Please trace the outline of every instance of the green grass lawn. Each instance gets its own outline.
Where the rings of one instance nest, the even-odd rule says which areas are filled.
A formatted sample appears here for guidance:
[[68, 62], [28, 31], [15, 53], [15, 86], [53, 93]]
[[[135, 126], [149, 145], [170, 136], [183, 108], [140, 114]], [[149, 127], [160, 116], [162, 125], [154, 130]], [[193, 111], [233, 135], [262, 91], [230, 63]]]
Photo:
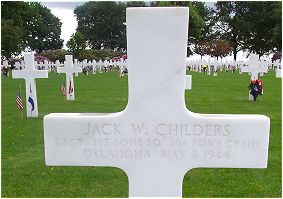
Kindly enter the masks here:
[[[120, 78], [116, 72], [84, 76], [75, 77], [76, 101], [65, 101], [60, 91], [60, 87], [64, 78], [64, 74], [58, 75], [52, 72], [47, 79], [36, 79], [39, 110], [39, 118], [35, 119], [21, 119], [21, 115], [17, 109], [15, 98], [20, 84], [24, 87], [24, 80], [14, 79], [2, 77], [2, 96], [2, 138], [2, 170], [1, 177], [2, 197], [124, 197], [128, 197], [128, 180], [126, 175], [122, 170], [108, 167], [47, 167], [44, 162], [43, 117], [49, 113], [78, 112], [84, 113], [101, 112], [115, 112], [123, 110], [126, 106], [128, 94], [127, 84], [127, 77]], [[193, 169], [186, 174], [183, 183], [183, 197], [282, 197], [281, 182], [282, 157], [281, 120], [281, 102], [281, 79], [275, 77], [275, 72], [271, 71], [262, 78], [264, 87], [264, 95], [259, 97], [256, 102], [248, 101], [248, 94], [247, 87], [249, 83], [249, 75], [227, 72], [219, 72], [217, 77], [210, 76], [193, 72], [188, 72], [193, 75], [192, 90], [185, 92], [187, 108], [194, 112], [203, 113], [250, 114], [262, 114], [271, 118], [271, 124], [268, 165], [268, 169]], [[26, 93], [23, 88], [22, 94]]]

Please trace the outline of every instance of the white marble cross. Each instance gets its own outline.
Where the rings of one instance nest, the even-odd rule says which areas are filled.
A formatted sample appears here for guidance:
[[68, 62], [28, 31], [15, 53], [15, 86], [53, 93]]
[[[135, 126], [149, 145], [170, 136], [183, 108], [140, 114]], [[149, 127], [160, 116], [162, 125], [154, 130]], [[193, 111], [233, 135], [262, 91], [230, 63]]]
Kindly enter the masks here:
[[25, 68], [21, 70], [13, 70], [12, 73], [12, 78], [21, 78], [25, 79], [26, 91], [26, 107], [27, 117], [38, 117], [38, 107], [37, 103], [36, 84], [35, 79], [38, 78], [48, 78], [48, 71], [42, 70], [36, 70], [34, 66], [34, 53], [29, 53], [24, 55], [24, 60]]
[[257, 80], [258, 78], [258, 74], [261, 72], [267, 72], [268, 68], [269, 67], [263, 66], [262, 65], [259, 61], [255, 60], [251, 60], [244, 64], [248, 66], [242, 67], [241, 66], [241, 71], [243, 72], [247, 72], [251, 73], [251, 80]]
[[50, 68], [51, 64], [46, 60], [44, 60], [44, 64], [43, 67], [44, 65], [44, 70], [46, 70], [50, 71]]
[[96, 60], [92, 59], [94, 60], [91, 62], [93, 74], [97, 74], [96, 73], [97, 67], [96, 69], [97, 64]]
[[99, 72], [102, 73], [103, 67], [103, 63], [101, 59], [98, 61], [98, 64]]
[[190, 90], [192, 89], [192, 76], [190, 75], [186, 75], [185, 78], [185, 89]]
[[125, 110], [115, 113], [53, 113], [44, 117], [45, 163], [50, 166], [109, 166], [121, 168], [129, 177], [129, 197], [164, 197], [182, 197], [182, 184], [184, 176], [189, 169], [202, 167], [217, 168], [266, 168], [267, 164], [269, 129], [269, 118], [262, 115], [232, 115], [200, 114], [189, 111], [186, 107], [184, 96], [186, 63], [189, 8], [171, 8], [127, 8], [126, 15], [127, 23], [127, 47], [129, 71], [128, 81], [129, 85], [128, 103]]
[[57, 72], [60, 73], [66, 73], [66, 99], [69, 100], [75, 100], [75, 89], [74, 84], [73, 73], [77, 73], [82, 72], [82, 68], [80, 67], [74, 67], [73, 64], [73, 56], [71, 55], [65, 55], [65, 67], [57, 67]]
[[[78, 59], [74, 59], [73, 67], [77, 67], [81, 68], [82, 66], [82, 65], [79, 61], [78, 63]], [[78, 76], [78, 72], [75, 72], [75, 76]]]
[[276, 77], [278, 78], [282, 78], [283, 76], [282, 72], [281, 59], [280, 61], [279, 59], [275, 61], [274, 64], [276, 67], [275, 72], [276, 70]]
[[15, 62], [15, 68], [18, 70], [20, 70], [21, 65], [20, 62]]
[[[258, 74], [261, 72], [265, 72], [265, 74], [268, 70], [268, 67], [266, 66], [262, 66], [262, 65], [259, 60], [252, 59], [245, 63], [245, 64], [249, 66], [241, 67], [241, 72], [244, 73], [242, 72], [247, 72], [251, 73], [251, 81], [257, 80], [258, 78]], [[254, 100], [254, 98], [250, 93], [250, 89], [248, 92], [249, 100], [252, 101]]]
[[278, 78], [282, 78], [283, 77], [283, 73], [282, 69], [276, 69], [276, 77]]

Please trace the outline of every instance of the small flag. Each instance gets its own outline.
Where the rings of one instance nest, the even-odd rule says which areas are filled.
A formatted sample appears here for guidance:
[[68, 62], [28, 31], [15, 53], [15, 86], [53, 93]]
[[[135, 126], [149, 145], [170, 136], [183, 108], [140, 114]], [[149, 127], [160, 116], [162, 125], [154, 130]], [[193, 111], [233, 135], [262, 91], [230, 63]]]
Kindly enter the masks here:
[[69, 85], [68, 94], [74, 93], [73, 92], [72, 84], [70, 83], [72, 83], [70, 79]]
[[62, 83], [60, 90], [63, 94], [65, 97], [66, 93], [66, 90], [64, 84]]
[[30, 97], [29, 96], [28, 101], [31, 105], [31, 111], [33, 111], [35, 106], [34, 107], [34, 102], [32, 98]]
[[20, 87], [18, 93], [18, 94], [16, 98], [17, 106], [19, 110], [19, 111], [23, 112], [23, 105], [22, 101]]
[[[29, 96], [28, 101], [31, 105], [31, 111], [33, 111], [35, 106], [34, 103], [34, 101], [31, 96]], [[30, 94], [32, 94], [31, 83], [30, 85]]]

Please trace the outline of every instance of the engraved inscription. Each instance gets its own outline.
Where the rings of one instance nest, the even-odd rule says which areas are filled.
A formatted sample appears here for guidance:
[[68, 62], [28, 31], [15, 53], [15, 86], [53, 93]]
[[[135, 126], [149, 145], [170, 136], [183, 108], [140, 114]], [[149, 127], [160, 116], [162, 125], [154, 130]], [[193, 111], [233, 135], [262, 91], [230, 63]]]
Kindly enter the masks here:
[[245, 148], [251, 150], [255, 150], [260, 145], [256, 139], [245, 140], [233, 139], [232, 128], [229, 124], [224, 125], [214, 124], [176, 124], [160, 123], [153, 125], [142, 123], [121, 124], [119, 123], [105, 123], [101, 124], [93, 123], [87, 123], [85, 131], [80, 134], [80, 137], [62, 137], [53, 139], [56, 147], [78, 147], [79, 153], [86, 158], [101, 159], [105, 158], [120, 159], [149, 159], [156, 156], [165, 159], [183, 159], [188, 158], [209, 160], [212, 159], [228, 159], [233, 158], [233, 150], [237, 148]]

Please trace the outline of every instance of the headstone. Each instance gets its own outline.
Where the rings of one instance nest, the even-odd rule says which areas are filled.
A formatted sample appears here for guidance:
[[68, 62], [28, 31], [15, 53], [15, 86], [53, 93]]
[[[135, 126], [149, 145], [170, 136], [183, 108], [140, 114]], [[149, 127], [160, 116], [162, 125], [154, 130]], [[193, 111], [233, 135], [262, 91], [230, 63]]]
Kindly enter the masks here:
[[213, 59], [209, 59], [208, 61], [207, 68], [207, 75], [210, 75], [211, 73], [211, 66], [213, 66], [214, 62], [214, 60]]
[[192, 89], [192, 76], [190, 75], [186, 75], [185, 78], [185, 89], [190, 90]]
[[57, 67], [57, 72], [62, 73], [66, 73], [66, 99], [69, 100], [75, 100], [75, 89], [74, 84], [73, 73], [77, 73], [82, 72], [82, 68], [80, 67], [75, 67], [73, 66], [73, 62], [72, 55], [65, 55], [65, 62], [64, 67]]
[[[78, 63], [78, 59], [74, 59], [74, 61], [73, 66], [76, 67], [81, 68], [81, 65], [79, 61]], [[75, 76], [78, 76], [78, 72], [75, 72]]]
[[93, 60], [91, 64], [92, 66], [93, 74], [97, 74], [96, 73], [97, 67], [96, 69], [97, 64], [96, 60]]
[[129, 197], [182, 197], [182, 186], [183, 178], [187, 171], [193, 168], [205, 167], [214, 168], [267, 168], [269, 126], [270, 118], [260, 115], [235, 115], [197, 114], [190, 111], [186, 108], [184, 96], [186, 57], [189, 13], [187, 8], [171, 8], [127, 8], [126, 14], [127, 34], [127, 48], [129, 71], [129, 101], [125, 110], [115, 113], [53, 113], [44, 117], [45, 161], [48, 166], [109, 166], [121, 168], [129, 177]]
[[282, 78], [283, 77], [282, 70], [283, 69], [276, 69], [276, 77], [278, 78]]
[[12, 73], [12, 78], [21, 78], [25, 79], [26, 91], [26, 105], [27, 117], [38, 117], [38, 107], [37, 103], [36, 84], [35, 79], [38, 78], [48, 78], [48, 71], [42, 70], [36, 70], [34, 66], [34, 53], [28, 53], [30, 54], [25, 54], [24, 57], [25, 68], [21, 70], [13, 70]]
[[46, 60], [44, 60], [44, 70], [46, 70], [50, 71], [50, 63]]
[[57, 71], [57, 68], [61, 68], [60, 67], [64, 65], [62, 64], [61, 64], [59, 60], [56, 60], [54, 65], [55, 67], [55, 69], [59, 75], [60, 73], [60, 71]]
[[101, 59], [98, 61], [98, 64], [99, 72], [102, 73], [103, 67], [103, 63]]
[[[261, 65], [259, 61], [257, 60], [252, 59], [245, 63], [248, 66], [242, 67], [241, 66], [241, 71], [243, 72], [247, 72], [251, 73], [251, 81], [257, 80], [258, 78], [258, 74], [261, 72], [267, 72], [268, 68], [269, 67], [261, 66]], [[250, 89], [248, 93], [249, 97], [249, 100], [252, 101], [254, 100], [254, 98], [250, 93]]]
[[21, 66], [20, 62], [15, 62], [15, 68], [18, 70], [22, 69], [21, 68]]
[[276, 66], [275, 72], [276, 70], [276, 77], [278, 78], [282, 78], [282, 69], [281, 62], [280, 61], [282, 60], [277, 59], [274, 63], [275, 68]]

